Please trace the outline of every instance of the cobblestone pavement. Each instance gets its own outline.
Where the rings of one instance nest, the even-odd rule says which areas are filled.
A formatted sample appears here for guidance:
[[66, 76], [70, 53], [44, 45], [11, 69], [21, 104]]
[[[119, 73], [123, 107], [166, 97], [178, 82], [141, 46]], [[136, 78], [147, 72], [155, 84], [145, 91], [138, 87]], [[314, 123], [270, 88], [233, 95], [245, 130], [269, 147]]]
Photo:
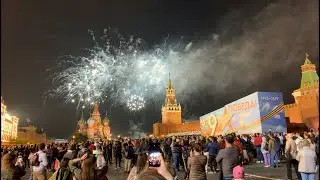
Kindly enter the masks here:
[[[246, 166], [245, 165], [246, 180], [257, 180], [262, 179], [277, 180], [281, 180], [286, 179], [286, 164], [280, 164], [280, 167], [276, 168], [265, 168], [264, 169], [263, 164], [255, 164], [253, 163]], [[108, 179], [111, 180], [126, 180], [128, 174], [123, 172], [124, 170], [123, 168], [119, 169], [115, 169], [115, 165], [113, 163], [110, 167], [109, 165], [109, 170], [107, 174]], [[208, 180], [214, 180], [218, 179], [218, 174], [209, 173], [208, 176]], [[24, 180], [28, 180], [30, 176], [30, 171], [28, 168], [26, 175], [21, 179]], [[179, 180], [183, 180], [184, 175], [184, 171], [180, 171], [178, 174], [178, 178]], [[319, 171], [318, 171], [316, 176], [316, 180], [319, 180]], [[296, 180], [298, 179], [295, 174], [294, 172], [292, 177]]]

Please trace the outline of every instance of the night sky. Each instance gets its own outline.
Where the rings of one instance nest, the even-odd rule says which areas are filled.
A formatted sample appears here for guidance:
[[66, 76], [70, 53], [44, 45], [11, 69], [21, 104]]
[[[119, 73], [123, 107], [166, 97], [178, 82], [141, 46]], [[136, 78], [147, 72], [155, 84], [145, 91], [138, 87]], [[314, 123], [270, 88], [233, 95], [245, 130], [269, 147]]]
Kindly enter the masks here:
[[[309, 53], [311, 59], [318, 67], [319, 51], [318, 33], [319, 29], [318, 0], [286, 0], [278, 1], [266, 0], [262, 1], [248, 0], [239, 1], [235, 0], [182, 1], [164, 0], [147, 0], [127, 1], [123, 0], [103, 1], [23, 1], [1, 0], [1, 94], [11, 113], [18, 115], [21, 123], [29, 118], [35, 125], [44, 129], [50, 137], [67, 138], [74, 132], [79, 115], [72, 104], [64, 104], [55, 99], [44, 102], [43, 93], [52, 86], [47, 69], [56, 65], [59, 56], [71, 54], [76, 55], [81, 53], [82, 49], [92, 47], [92, 42], [87, 30], [91, 29], [98, 34], [103, 32], [103, 28], [112, 27], [117, 28], [123, 34], [134, 34], [141, 37], [150, 45], [161, 42], [166, 35], [178, 39], [182, 37], [200, 44], [214, 34], [218, 34], [222, 43], [231, 45], [236, 44], [242, 54], [230, 52], [230, 56], [225, 56], [226, 60], [231, 59], [240, 64], [239, 71], [243, 72], [253, 64], [260, 70], [252, 71], [251, 75], [258, 77], [256, 81], [237, 81], [238, 74], [229, 75], [233, 76], [225, 90], [213, 90], [219, 83], [211, 84], [189, 94], [189, 98], [184, 98], [182, 104], [185, 110], [183, 114], [185, 119], [194, 119], [221, 107], [226, 104], [256, 91], [280, 91], [284, 93], [285, 104], [294, 102], [290, 93], [299, 87], [300, 79], [300, 65], [304, 62], [305, 52]], [[123, 107], [110, 107], [106, 104], [101, 107], [102, 111], [108, 110], [113, 134], [125, 134], [128, 130], [128, 119], [144, 119], [143, 131], [152, 132], [152, 124], [161, 119], [160, 108], [151, 105], [139, 113], [130, 113]], [[252, 38], [254, 48], [260, 47], [255, 52], [255, 56], [243, 56], [247, 51], [242, 48], [248, 38]], [[223, 76], [213, 71], [205, 73], [224, 81]], [[264, 75], [269, 69], [274, 69], [270, 75]], [[234, 67], [226, 66], [236, 72], [238, 67]], [[243, 74], [244, 79], [248, 78]]]

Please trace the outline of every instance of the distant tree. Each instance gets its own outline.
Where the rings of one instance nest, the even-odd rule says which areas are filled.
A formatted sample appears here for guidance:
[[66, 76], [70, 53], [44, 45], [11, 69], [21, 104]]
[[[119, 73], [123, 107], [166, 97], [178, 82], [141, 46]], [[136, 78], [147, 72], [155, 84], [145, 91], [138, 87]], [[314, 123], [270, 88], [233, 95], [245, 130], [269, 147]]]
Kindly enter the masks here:
[[87, 135], [83, 133], [76, 132], [73, 136], [74, 136], [74, 142], [78, 143], [82, 143], [87, 141], [88, 139]]

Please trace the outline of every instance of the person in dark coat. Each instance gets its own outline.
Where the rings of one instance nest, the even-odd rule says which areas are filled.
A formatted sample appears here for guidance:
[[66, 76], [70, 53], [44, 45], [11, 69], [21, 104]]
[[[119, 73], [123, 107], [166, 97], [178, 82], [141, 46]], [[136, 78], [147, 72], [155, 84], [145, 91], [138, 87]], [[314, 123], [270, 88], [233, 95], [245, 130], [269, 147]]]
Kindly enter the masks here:
[[76, 158], [77, 157], [76, 150], [76, 144], [70, 144], [67, 151], [64, 155], [63, 158], [71, 159], [71, 160]]
[[207, 150], [205, 151], [209, 152], [209, 156], [208, 163], [211, 170], [211, 171], [216, 173], [217, 169], [217, 165], [216, 158], [219, 151], [219, 145], [217, 141], [217, 138], [215, 137], [211, 138], [210, 137], [210, 142], [207, 147]]

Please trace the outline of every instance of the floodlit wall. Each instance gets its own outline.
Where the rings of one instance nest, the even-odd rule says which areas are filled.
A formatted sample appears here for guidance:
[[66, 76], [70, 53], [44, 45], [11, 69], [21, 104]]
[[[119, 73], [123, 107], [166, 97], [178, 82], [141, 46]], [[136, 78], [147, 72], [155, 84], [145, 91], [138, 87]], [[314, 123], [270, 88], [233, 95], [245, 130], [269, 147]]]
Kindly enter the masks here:
[[17, 138], [18, 128], [18, 123], [19, 119], [17, 117], [13, 116], [12, 116], [7, 112], [6, 107], [2, 100], [1, 105], [1, 142], [8, 142], [13, 139], [15, 139]]

